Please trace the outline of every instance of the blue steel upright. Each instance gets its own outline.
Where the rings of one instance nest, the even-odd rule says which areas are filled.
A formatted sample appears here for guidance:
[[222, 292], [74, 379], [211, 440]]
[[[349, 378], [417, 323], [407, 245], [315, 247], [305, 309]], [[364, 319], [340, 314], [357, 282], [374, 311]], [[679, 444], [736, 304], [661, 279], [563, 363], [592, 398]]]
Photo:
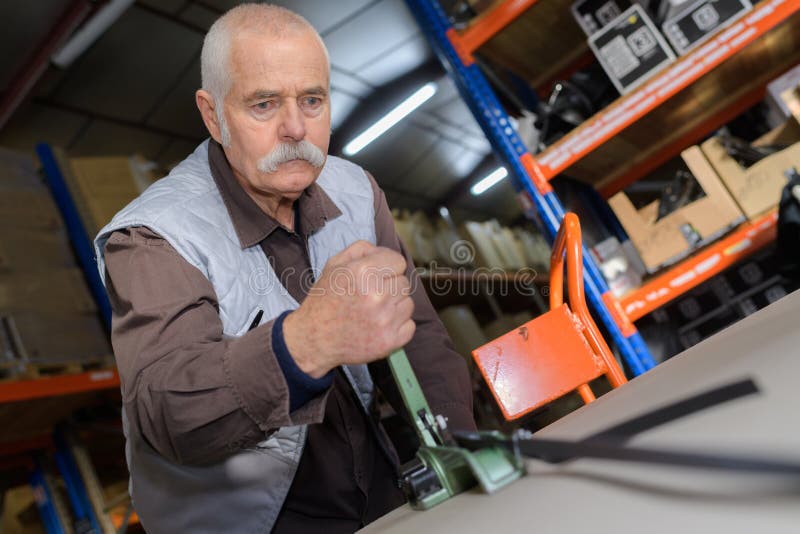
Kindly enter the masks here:
[[40, 142], [36, 147], [36, 152], [40, 160], [50, 190], [63, 218], [68, 235], [74, 248], [90, 290], [98, 307], [106, 326], [110, 329], [112, 311], [111, 306], [96, 265], [94, 247], [82, 221], [61, 170], [57, 159], [50, 145]]
[[[483, 74], [476, 64], [465, 66], [445, 33], [452, 27], [448, 19], [436, 0], [405, 0], [441, 61], [456, 84], [463, 99], [482, 128], [497, 155], [504, 161], [517, 189], [528, 193], [544, 227], [546, 236], [552, 245], [565, 211], [554, 192], [541, 194], [531, 180], [519, 157], [529, 152], [517, 134], [507, 115]], [[606, 282], [592, 258], [584, 247], [583, 259], [585, 291], [589, 304], [609, 331], [621, 355], [635, 376], [655, 367], [655, 363], [638, 331], [627, 337], [622, 332], [601, 298], [609, 289]]]

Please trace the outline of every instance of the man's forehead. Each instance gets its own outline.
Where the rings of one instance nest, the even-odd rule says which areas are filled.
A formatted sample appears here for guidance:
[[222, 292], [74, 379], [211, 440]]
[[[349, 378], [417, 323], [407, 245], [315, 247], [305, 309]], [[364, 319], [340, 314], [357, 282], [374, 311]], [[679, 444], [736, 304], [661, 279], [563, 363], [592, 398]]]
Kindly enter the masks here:
[[307, 60], [318, 61], [327, 64], [327, 55], [319, 38], [310, 30], [295, 30], [280, 36], [256, 31], [245, 31], [234, 34], [231, 38], [229, 50], [229, 59], [236, 62], [243, 62], [262, 61], [288, 53], [294, 59], [303, 58]]
[[[248, 79], [258, 84], [261, 88], [272, 89], [271, 85], [281, 86], [288, 82], [297, 82], [297, 80], [291, 80], [292, 74], [307, 79], [302, 85], [328, 87], [330, 76], [327, 56], [319, 43], [310, 32], [299, 33], [279, 39], [271, 36], [255, 34], [250, 33], [232, 38], [229, 60], [229, 73], [233, 86], [243, 82], [248, 85]], [[265, 83], [264, 77], [273, 77], [277, 71], [281, 75], [271, 83]], [[247, 92], [258, 89], [249, 86]]]

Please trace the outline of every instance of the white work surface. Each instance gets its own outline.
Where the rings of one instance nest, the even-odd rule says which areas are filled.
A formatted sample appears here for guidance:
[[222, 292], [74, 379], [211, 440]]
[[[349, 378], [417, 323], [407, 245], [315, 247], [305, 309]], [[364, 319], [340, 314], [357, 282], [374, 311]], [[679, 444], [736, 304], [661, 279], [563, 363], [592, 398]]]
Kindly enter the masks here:
[[[415, 511], [405, 505], [365, 528], [362, 532], [412, 533], [447, 532], [491, 534], [520, 533], [709, 533], [800, 533], [800, 478], [732, 473], [694, 468], [672, 467], [583, 459], [556, 466], [533, 460], [528, 462], [528, 476], [489, 496], [478, 490], [459, 495], [428, 511]], [[788, 296], [574, 412], [536, 434], [540, 437], [580, 439], [650, 410], [743, 378], [753, 378], [761, 392], [715, 406], [646, 431], [632, 440], [629, 445], [701, 452], [739, 454], [800, 462], [800, 324], [800, 290]]]

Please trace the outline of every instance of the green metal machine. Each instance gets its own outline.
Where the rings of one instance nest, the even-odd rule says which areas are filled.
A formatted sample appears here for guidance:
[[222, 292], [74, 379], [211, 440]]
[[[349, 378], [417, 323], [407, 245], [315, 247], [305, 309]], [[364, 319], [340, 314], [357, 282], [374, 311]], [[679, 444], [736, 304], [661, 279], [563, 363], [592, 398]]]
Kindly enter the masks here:
[[415, 459], [402, 466], [401, 485], [412, 507], [419, 509], [428, 509], [457, 494], [479, 485], [486, 493], [491, 493], [524, 475], [524, 463], [519, 452], [502, 445], [503, 435], [497, 432], [480, 432], [476, 434], [484, 439], [488, 446], [472, 450], [460, 447], [449, 431], [444, 417], [432, 413], [404, 350], [400, 349], [392, 353], [387, 360], [421, 443]]

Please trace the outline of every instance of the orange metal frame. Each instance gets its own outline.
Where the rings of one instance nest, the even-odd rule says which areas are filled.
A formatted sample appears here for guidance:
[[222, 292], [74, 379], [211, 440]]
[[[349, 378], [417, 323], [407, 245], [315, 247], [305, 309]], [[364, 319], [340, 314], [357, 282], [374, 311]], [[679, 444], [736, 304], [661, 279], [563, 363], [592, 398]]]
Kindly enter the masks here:
[[11, 381], [0, 383], [0, 403], [14, 402], [46, 397], [72, 394], [90, 391], [118, 388], [120, 383], [117, 371], [112, 369], [106, 369], [71, 375], [54, 376], [28, 380]]
[[777, 212], [772, 212], [751, 223], [745, 223], [728, 236], [710, 245], [689, 259], [679, 264], [663, 274], [651, 280], [638, 289], [622, 297], [620, 301], [624, 311], [632, 321], [637, 320], [746, 257], [775, 239], [777, 224]]
[[[607, 375], [613, 387], [617, 387], [627, 381], [609, 348], [593, 320], [586, 304], [583, 283], [582, 248], [582, 236], [578, 217], [573, 213], [567, 213], [556, 236], [551, 257], [550, 270], [550, 309], [552, 310], [563, 304], [564, 256], [566, 255], [567, 284], [570, 304], [573, 313], [578, 316], [584, 328], [584, 334], [592, 350], [602, 358], [608, 370]], [[585, 384], [578, 390], [588, 403], [581, 388], [585, 388], [593, 401], [594, 396]]]
[[448, 37], [465, 65], [471, 65], [474, 61], [472, 53], [530, 8], [538, 0], [510, 0], [500, 3], [485, 13], [476, 18], [469, 28], [460, 33], [453, 30], [448, 31]]
[[[578, 217], [573, 213], [567, 213], [556, 236], [550, 267], [550, 311], [473, 350], [473, 357], [506, 420], [515, 420], [573, 391], [577, 391], [586, 404], [594, 401], [595, 397], [588, 383], [604, 374], [614, 388], [626, 383], [626, 378], [593, 320], [586, 305], [583, 285], [581, 232]], [[563, 292], [565, 260], [569, 305], [565, 304]]]
[[681, 59], [651, 80], [636, 92], [621, 98], [549, 148], [536, 159], [541, 173], [549, 180], [563, 171], [673, 96], [687, 87], [800, 9], [800, 2], [783, 0], [765, 0], [739, 21], [721, 32], [707, 43]]

